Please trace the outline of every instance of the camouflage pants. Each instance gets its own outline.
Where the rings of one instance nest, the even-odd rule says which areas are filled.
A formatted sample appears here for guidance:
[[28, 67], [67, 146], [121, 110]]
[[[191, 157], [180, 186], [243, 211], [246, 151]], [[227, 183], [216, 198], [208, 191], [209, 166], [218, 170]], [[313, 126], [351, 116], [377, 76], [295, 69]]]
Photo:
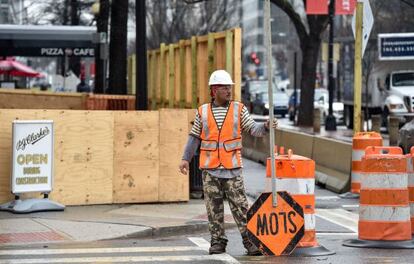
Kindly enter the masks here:
[[248, 205], [242, 175], [229, 179], [219, 178], [212, 176], [205, 171], [204, 170], [202, 175], [203, 179], [203, 187], [205, 203], [209, 222], [209, 229], [211, 236], [211, 244], [217, 242], [227, 244], [227, 238], [224, 229], [224, 199], [226, 196], [234, 219], [242, 236], [246, 233], [246, 228], [247, 220], [246, 216], [248, 209]]

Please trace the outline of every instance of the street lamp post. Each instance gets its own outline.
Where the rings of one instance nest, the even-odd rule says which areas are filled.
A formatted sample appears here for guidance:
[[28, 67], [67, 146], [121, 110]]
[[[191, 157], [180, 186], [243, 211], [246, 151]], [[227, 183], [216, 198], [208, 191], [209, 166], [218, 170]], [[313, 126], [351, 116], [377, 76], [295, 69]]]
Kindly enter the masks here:
[[329, 111], [325, 121], [325, 129], [328, 131], [332, 131], [336, 130], [336, 120], [333, 114], [333, 101], [335, 85], [333, 74], [333, 47], [334, 27], [335, 5], [335, 0], [330, 0], [329, 7], [329, 25], [330, 23], [329, 32], [329, 37], [328, 58], [329, 56], [328, 63], [328, 71], [329, 81], [328, 85], [329, 93]]
[[[148, 110], [147, 95], [147, 64], [146, 31], [146, 1], [136, 1], [136, 56], [137, 60], [136, 61], [137, 65], [136, 70], [136, 110]], [[140, 62], [138, 66], [138, 64], [138, 57]]]

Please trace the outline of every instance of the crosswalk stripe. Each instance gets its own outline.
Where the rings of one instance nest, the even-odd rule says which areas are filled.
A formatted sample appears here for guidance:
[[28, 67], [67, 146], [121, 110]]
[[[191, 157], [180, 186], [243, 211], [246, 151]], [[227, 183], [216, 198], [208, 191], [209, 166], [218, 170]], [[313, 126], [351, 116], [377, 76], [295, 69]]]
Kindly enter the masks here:
[[167, 261], [171, 262], [174, 261], [207, 261], [211, 260], [216, 261], [223, 261], [226, 263], [239, 263], [234, 259], [230, 256], [226, 254], [221, 254], [217, 255], [199, 255], [171, 256], [142, 256], [120, 257], [82, 257], [60, 258], [48, 258], [26, 259], [1, 259], [0, 264], [22, 264], [55, 263], [102, 263], [109, 262], [107, 263], [118, 262], [144, 262]]
[[208, 249], [210, 245], [210, 243], [203, 238], [201, 237], [188, 237], [189, 240], [195, 244], [200, 248], [205, 249], [203, 250], [208, 250]]
[[[198, 246], [199, 247], [207, 251], [210, 245], [210, 243], [203, 238], [201, 237], [189, 237], [188, 239]], [[234, 258], [230, 255], [226, 253], [225, 253], [218, 255], [222, 257], [220, 260], [225, 262], [226, 263], [234, 264], [238, 264], [241, 262], [239, 262]]]
[[0, 255], [19, 255], [17, 256], [26, 255], [41, 255], [64, 254], [77, 254], [100, 253], [132, 253], [155, 252], [174, 252], [183, 251], [204, 250], [203, 248], [191, 246], [182, 246], [180, 247], [135, 247], [113, 248], [79, 248], [57, 249], [41, 249], [19, 250], [0, 250]]
[[317, 209], [316, 214], [319, 217], [335, 224], [346, 228], [356, 233], [358, 232], [358, 215], [354, 214], [342, 209], [333, 209], [335, 210], [329, 209]]
[[[228, 254], [206, 255], [204, 252], [207, 251], [210, 245], [208, 241], [201, 237], [189, 237], [188, 239], [197, 246], [156, 247], [121, 247], [111, 248], [107, 247], [101, 248], [75, 248], [53, 249], [11, 249], [0, 250], [0, 256], [10, 257], [7, 259], [0, 259], [0, 264], [6, 263], [15, 264], [57, 263], [95, 263], [116, 262], [120, 263], [127, 262], [163, 262], [184, 261], [188, 262], [205, 261], [219, 261], [223, 263], [235, 264], [240, 262]], [[185, 251], [203, 251], [202, 255], [183, 255], [161, 256], [86, 256], [80, 257], [79, 254], [94, 254], [127, 253], [169, 252], [183, 252]], [[77, 256], [71, 257], [70, 254], [77, 254]], [[52, 255], [64, 255], [62, 256], [50, 256]], [[27, 256], [34, 256], [28, 259]], [[43, 257], [38, 257], [40, 255]]]

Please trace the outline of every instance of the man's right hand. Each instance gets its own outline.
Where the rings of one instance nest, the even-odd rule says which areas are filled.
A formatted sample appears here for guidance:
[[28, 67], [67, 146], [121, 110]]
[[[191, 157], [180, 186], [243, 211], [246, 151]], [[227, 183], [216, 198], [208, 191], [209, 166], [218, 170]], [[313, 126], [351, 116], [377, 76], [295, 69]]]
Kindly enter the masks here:
[[189, 162], [186, 160], [182, 160], [179, 166], [180, 171], [182, 174], [187, 175], [187, 174], [189, 171]]

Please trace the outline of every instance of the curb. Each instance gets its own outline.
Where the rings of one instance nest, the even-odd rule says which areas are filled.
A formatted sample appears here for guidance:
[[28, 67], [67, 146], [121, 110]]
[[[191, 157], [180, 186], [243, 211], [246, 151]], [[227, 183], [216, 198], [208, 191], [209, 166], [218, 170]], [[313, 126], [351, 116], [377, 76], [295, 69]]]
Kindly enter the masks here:
[[[164, 227], [156, 228], [152, 228], [145, 230], [128, 234], [123, 236], [116, 237], [104, 239], [105, 240], [122, 239], [149, 238], [153, 238], [164, 237], [196, 234], [205, 233], [209, 232], [208, 226], [208, 222], [203, 223], [199, 223], [177, 226]], [[236, 228], [238, 224], [234, 223], [225, 223], [225, 228], [228, 229]]]

